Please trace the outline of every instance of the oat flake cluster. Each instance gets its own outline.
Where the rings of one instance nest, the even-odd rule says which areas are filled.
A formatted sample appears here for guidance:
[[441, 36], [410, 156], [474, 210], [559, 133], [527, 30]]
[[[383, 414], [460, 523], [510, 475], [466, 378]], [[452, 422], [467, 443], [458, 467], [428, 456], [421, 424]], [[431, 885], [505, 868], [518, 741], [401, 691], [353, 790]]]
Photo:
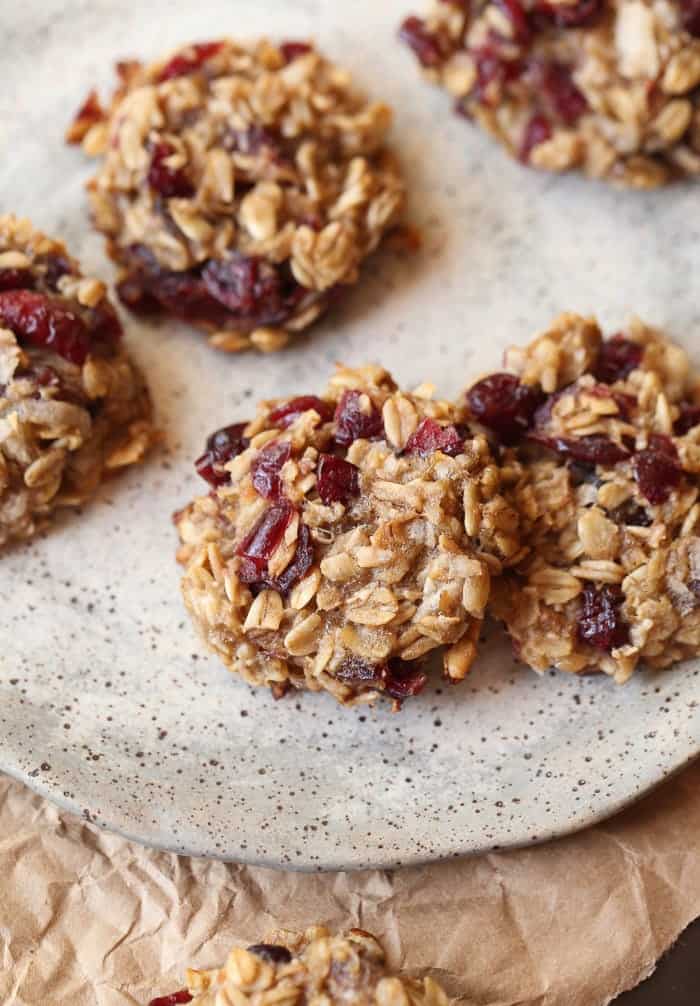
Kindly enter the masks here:
[[194, 1006], [324, 1006], [447, 1006], [449, 1000], [440, 985], [431, 978], [412, 979], [394, 974], [387, 965], [383, 949], [374, 936], [359, 929], [352, 929], [342, 935], [333, 936], [324, 928], [319, 926], [308, 929], [301, 938], [285, 932], [275, 937], [283, 942], [259, 944], [246, 948], [233, 948], [223, 968], [206, 971], [187, 970], [187, 989], [153, 1000], [149, 1006], [174, 1006], [190, 1002]]
[[[700, 382], [683, 351], [652, 328], [634, 320], [625, 331], [604, 341], [596, 321], [569, 314], [559, 318], [526, 348], [511, 349], [505, 356], [512, 373], [490, 377], [491, 387], [501, 378], [501, 414], [515, 398], [515, 388], [529, 388], [528, 407], [522, 411], [522, 394], [513, 409], [521, 411], [521, 431], [510, 437], [504, 456], [513, 501], [520, 515], [526, 555], [496, 585], [491, 610], [506, 623], [517, 656], [539, 671], [554, 666], [570, 672], [603, 671], [622, 683], [641, 662], [659, 668], [700, 652]], [[471, 388], [467, 396], [479, 409], [482, 381]], [[481, 410], [488, 424], [495, 418]]]
[[403, 40], [411, 47], [429, 78], [443, 87], [454, 97], [456, 111], [477, 122], [507, 148], [511, 155], [538, 168], [554, 171], [578, 169], [593, 177], [639, 188], [652, 188], [680, 176], [700, 173], [700, 108], [697, 89], [700, 82], [700, 5], [691, 0], [433, 0], [426, 18], [408, 17], [400, 29]]
[[394, 159], [384, 146], [392, 115], [386, 104], [369, 103], [352, 88], [350, 77], [306, 43], [271, 44], [265, 41], [245, 45], [227, 39], [188, 46], [146, 67], [136, 62], [118, 64], [121, 84], [106, 110], [92, 93], [69, 130], [68, 139], [103, 161], [88, 190], [94, 223], [108, 238], [108, 251], [121, 267], [120, 296], [136, 311], [162, 310], [183, 318], [208, 332], [211, 345], [230, 352], [250, 348], [275, 351], [319, 316], [343, 287], [357, 281], [360, 265], [396, 221], [404, 200], [403, 184]]
[[0, 544], [32, 536], [56, 507], [81, 505], [93, 492], [105, 474], [141, 460], [152, 439], [150, 402], [143, 380], [121, 347], [121, 325], [101, 282], [83, 275], [62, 244], [36, 232], [28, 221], [0, 215]]
[[465, 409], [431, 398], [428, 386], [403, 394], [382, 368], [369, 366], [356, 370], [339, 367], [323, 397], [308, 396], [261, 404], [256, 420], [213, 433], [196, 467], [214, 489], [175, 515], [185, 570], [182, 586], [185, 602], [206, 643], [235, 671], [252, 684], [267, 684], [279, 696], [289, 688], [326, 689], [344, 704], [369, 702], [384, 692], [398, 702], [422, 689], [426, 679], [419, 659], [443, 646], [445, 675], [454, 682], [463, 678], [475, 657], [478, 633], [489, 594], [490, 575], [519, 557], [518, 516], [501, 495], [501, 476], [484, 435], [473, 435], [463, 423]]

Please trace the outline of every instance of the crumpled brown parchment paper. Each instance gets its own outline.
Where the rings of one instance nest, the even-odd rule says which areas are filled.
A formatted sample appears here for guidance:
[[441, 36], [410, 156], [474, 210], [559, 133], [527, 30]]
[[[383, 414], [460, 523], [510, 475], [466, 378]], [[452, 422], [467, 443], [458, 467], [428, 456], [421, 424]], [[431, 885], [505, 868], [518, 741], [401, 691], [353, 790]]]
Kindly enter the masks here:
[[0, 776], [0, 1003], [4, 1006], [123, 1006], [146, 1003], [152, 995], [181, 988], [185, 965], [211, 966], [221, 962], [234, 941], [254, 942], [276, 927], [296, 929], [316, 922], [339, 928], [357, 925], [382, 937], [393, 962], [412, 972], [430, 970], [460, 1003], [495, 1006], [600, 1006], [649, 975], [657, 959], [700, 912], [700, 764], [694, 765], [625, 813], [584, 833], [548, 845], [392, 872], [372, 871], [350, 874], [303, 875], [187, 858], [145, 849], [61, 812], [14, 781]]

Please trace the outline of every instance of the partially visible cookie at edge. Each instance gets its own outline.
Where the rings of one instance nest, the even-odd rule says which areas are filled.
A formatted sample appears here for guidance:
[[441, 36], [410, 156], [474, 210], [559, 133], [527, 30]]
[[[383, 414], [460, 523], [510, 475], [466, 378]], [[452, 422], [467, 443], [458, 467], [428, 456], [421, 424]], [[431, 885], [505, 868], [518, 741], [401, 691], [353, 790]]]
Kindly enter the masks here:
[[122, 81], [108, 109], [92, 93], [71, 126], [67, 138], [103, 160], [88, 190], [94, 226], [107, 236], [108, 251], [122, 269], [118, 289], [124, 303], [135, 311], [160, 311], [177, 316], [204, 330], [214, 348], [234, 352], [252, 347], [268, 353], [283, 347], [293, 335], [313, 323], [347, 287], [359, 281], [361, 265], [397, 221], [404, 202], [404, 186], [399, 168], [386, 142], [392, 116], [388, 105], [368, 101], [354, 89], [350, 76], [307, 43], [240, 42], [226, 39], [187, 46], [148, 66], [133, 62], [117, 64]]
[[31, 538], [57, 507], [78, 506], [87, 500], [106, 475], [141, 460], [153, 440], [150, 399], [144, 381], [121, 345], [122, 326], [100, 280], [84, 276], [62, 243], [37, 232], [27, 220], [0, 215], [0, 547], [13, 540]]
[[175, 1006], [189, 1003], [193, 1006], [214, 1006], [219, 1003], [235, 1003], [239, 1006], [301, 1006], [306, 1003], [339, 1006], [350, 1003], [354, 1006], [448, 1006], [448, 999], [442, 987], [430, 977], [412, 978], [399, 974], [389, 967], [383, 948], [374, 936], [360, 929], [352, 929], [342, 934], [333, 935], [323, 926], [310, 927], [301, 937], [291, 933], [275, 933], [275, 942], [232, 948], [224, 967], [207, 970], [187, 969], [185, 989], [151, 1000], [149, 1006]]
[[414, 52], [427, 77], [447, 90], [454, 100], [456, 112], [474, 121], [502, 144], [512, 156], [533, 167], [556, 172], [574, 169], [615, 184], [645, 189], [659, 186], [680, 177], [700, 174], [700, 107], [697, 88], [700, 81], [700, 16], [696, 5], [667, 0], [498, 0], [432, 0], [425, 18], [409, 16], [401, 27], [402, 38]]
[[502, 496], [500, 473], [483, 435], [475, 435], [462, 423], [464, 410], [433, 398], [427, 385], [410, 394], [401, 392], [386, 371], [376, 365], [355, 369], [339, 367], [322, 397], [307, 395], [260, 404], [256, 420], [227, 427], [212, 434], [196, 467], [213, 488], [174, 516], [181, 540], [179, 558], [185, 567], [182, 589], [185, 602], [206, 644], [249, 683], [268, 685], [278, 697], [290, 689], [327, 690], [343, 704], [366, 703], [385, 693], [397, 703], [421, 690], [427, 681], [420, 661], [435, 649], [444, 648], [444, 674], [454, 682], [465, 677], [476, 654], [479, 630], [489, 594], [490, 575], [517, 558], [520, 547], [517, 516]]
[[496, 586], [491, 610], [506, 623], [517, 656], [538, 671], [553, 666], [571, 672], [603, 671], [623, 683], [640, 663], [657, 668], [700, 654], [700, 380], [683, 350], [654, 329], [637, 320], [606, 340], [595, 320], [565, 313], [525, 348], [513, 348], [505, 354], [510, 372], [492, 375], [474, 384], [466, 395], [472, 411], [502, 444], [502, 464], [508, 468], [513, 502], [520, 514], [525, 556]]

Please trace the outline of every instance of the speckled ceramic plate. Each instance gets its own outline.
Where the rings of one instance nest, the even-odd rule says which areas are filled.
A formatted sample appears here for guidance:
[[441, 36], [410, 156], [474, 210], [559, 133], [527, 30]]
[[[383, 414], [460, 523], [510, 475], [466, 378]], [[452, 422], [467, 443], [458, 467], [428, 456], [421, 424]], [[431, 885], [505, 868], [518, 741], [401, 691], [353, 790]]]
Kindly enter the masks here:
[[391, 866], [549, 838], [585, 826], [619, 809], [697, 754], [700, 747], [700, 677], [697, 666], [638, 676], [622, 689], [598, 678], [539, 677], [516, 666], [495, 627], [467, 684], [430, 690], [395, 716], [384, 706], [365, 712], [340, 709], [325, 695], [277, 701], [238, 682], [201, 650], [180, 603], [170, 513], [200, 488], [190, 466], [209, 430], [250, 413], [254, 398], [321, 389], [334, 361], [382, 360], [408, 385], [432, 378], [442, 394], [456, 394], [469, 375], [496, 364], [506, 342], [525, 339], [561, 308], [596, 311], [608, 326], [620, 324], [631, 310], [666, 327], [689, 347], [700, 329], [696, 297], [687, 282], [700, 266], [696, 189], [689, 186], [649, 195], [622, 194], [573, 178], [551, 178], [522, 170], [462, 121], [451, 118], [444, 98], [418, 81], [412, 61], [394, 42], [395, 27], [411, 0], [357, 1], [212, 0], [115, 5], [106, 0], [26, 1], [3, 12], [0, 207], [31, 216], [41, 228], [64, 236], [91, 271], [111, 276], [98, 239], [88, 231], [82, 185], [91, 168], [62, 144], [62, 130], [90, 84], [107, 85], [114, 57], [156, 53], [180, 41], [242, 31], [295, 38], [314, 34], [329, 53], [348, 64], [364, 87], [387, 97], [397, 109], [395, 135], [413, 191], [412, 214], [425, 233], [424, 252], [407, 261], [383, 256], [337, 313], [296, 348], [273, 358], [218, 356], [185, 328], [128, 325], [130, 347], [149, 375], [168, 449], [140, 471], [112, 483], [82, 515], [64, 517], [46, 536], [0, 560], [0, 767], [72, 811], [149, 844], [184, 852], [294, 868]]

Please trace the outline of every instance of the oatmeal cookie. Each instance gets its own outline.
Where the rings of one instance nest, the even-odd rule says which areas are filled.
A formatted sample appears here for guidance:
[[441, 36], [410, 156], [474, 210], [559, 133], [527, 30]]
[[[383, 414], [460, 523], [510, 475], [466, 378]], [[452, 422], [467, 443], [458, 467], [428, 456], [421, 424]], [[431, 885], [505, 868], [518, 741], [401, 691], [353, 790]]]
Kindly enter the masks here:
[[144, 382], [120, 345], [121, 324], [100, 280], [84, 277], [62, 244], [35, 231], [28, 221], [0, 215], [0, 544], [32, 536], [56, 507], [81, 505], [94, 491], [104, 474], [140, 460], [152, 440], [151, 406]]
[[408, 17], [401, 27], [401, 37], [412, 48], [428, 77], [453, 95], [457, 112], [473, 120], [499, 140], [514, 157], [537, 168], [555, 171], [578, 169], [595, 178], [637, 188], [653, 188], [682, 175], [697, 175], [700, 171], [700, 6], [678, 0], [472, 0], [434, 0], [426, 18]]
[[519, 546], [517, 515], [500, 494], [500, 476], [483, 435], [472, 436], [456, 406], [432, 399], [427, 385], [410, 394], [399, 391], [388, 373], [376, 365], [354, 370], [339, 367], [323, 397], [307, 396], [261, 404], [256, 420], [227, 427], [213, 434], [196, 466], [215, 491], [194, 501], [175, 517], [182, 544], [178, 558], [186, 565], [182, 588], [185, 602], [206, 643], [235, 671], [252, 684], [268, 684], [278, 696], [291, 687], [328, 691], [344, 704], [370, 702], [383, 692], [398, 701], [421, 690], [427, 679], [417, 662], [436, 647], [445, 646], [444, 669], [449, 680], [463, 679], [474, 659], [479, 630], [489, 592], [489, 573], [516, 559]]
[[92, 93], [69, 130], [68, 139], [104, 159], [88, 190], [94, 224], [107, 236], [109, 254], [123, 267], [118, 291], [125, 304], [136, 311], [161, 310], [180, 317], [209, 333], [209, 343], [223, 351], [237, 351], [252, 347], [267, 352], [280, 349], [292, 335], [307, 327], [327, 308], [343, 287], [356, 282], [361, 264], [397, 220], [405, 194], [397, 163], [384, 146], [392, 115], [386, 104], [369, 103], [354, 90], [349, 76], [306, 43], [241, 43], [225, 39], [185, 47], [157, 62], [118, 64], [122, 82], [107, 110]]
[[256, 944], [245, 949], [234, 947], [222, 968], [205, 971], [188, 969], [186, 974], [187, 988], [173, 994], [152, 1000], [149, 1006], [173, 1006], [190, 1003], [194, 1006], [212, 1006], [229, 1002], [238, 1006], [337, 1006], [447, 1006], [449, 1000], [440, 985], [431, 978], [415, 979], [397, 975], [388, 967], [383, 948], [374, 936], [357, 928], [340, 935], [331, 935], [323, 926], [309, 928], [301, 937], [288, 933], [274, 934], [278, 942]]
[[537, 671], [553, 666], [572, 672], [601, 670], [623, 683], [641, 661], [657, 669], [700, 653], [700, 379], [691, 369], [685, 353], [656, 330], [634, 319], [625, 331], [604, 340], [596, 321], [567, 313], [524, 349], [509, 349], [505, 361], [513, 373], [495, 374], [476, 383], [466, 395], [472, 414], [505, 446], [502, 478], [511, 485], [512, 497], [521, 516], [523, 539], [529, 551], [503, 579], [495, 592], [493, 611], [507, 625], [517, 654]]

